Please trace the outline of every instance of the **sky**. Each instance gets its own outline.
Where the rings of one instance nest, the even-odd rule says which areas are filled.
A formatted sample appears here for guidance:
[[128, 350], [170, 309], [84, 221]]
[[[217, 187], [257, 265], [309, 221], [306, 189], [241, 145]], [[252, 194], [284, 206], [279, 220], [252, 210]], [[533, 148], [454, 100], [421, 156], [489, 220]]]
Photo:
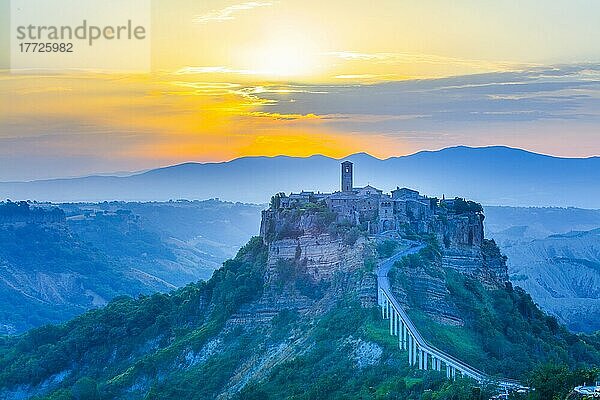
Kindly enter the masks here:
[[[361, 151], [382, 158], [459, 145], [505, 145], [558, 156], [585, 157], [600, 155], [600, 40], [600, 2], [594, 0], [518, 1], [457, 0], [367, 1], [310, 0], [236, 1], [153, 0], [152, 5], [152, 69], [149, 73], [121, 74], [96, 72], [14, 74], [4, 68], [0, 74], [0, 181], [40, 179], [146, 169], [189, 161], [223, 161], [243, 156], [283, 154], [297, 156], [323, 154], [337, 158]], [[8, 0], [0, 0], [0, 54], [7, 53]], [[5, 56], [0, 67], [7, 68]]]

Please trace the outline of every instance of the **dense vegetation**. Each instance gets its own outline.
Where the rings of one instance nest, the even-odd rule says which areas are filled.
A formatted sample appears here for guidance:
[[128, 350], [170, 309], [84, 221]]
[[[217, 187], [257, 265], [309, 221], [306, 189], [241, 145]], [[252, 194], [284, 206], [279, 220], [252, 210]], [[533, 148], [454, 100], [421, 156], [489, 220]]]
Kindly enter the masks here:
[[[74, 236], [64, 224], [45, 225], [29, 223], [21, 226], [0, 226], [0, 265], [4, 267], [2, 273], [6, 285], [0, 283], [0, 321], [20, 330], [52, 321], [58, 321], [70, 318], [82, 312], [91, 304], [84, 292], [69, 286], [75, 286], [71, 280], [66, 278], [69, 274], [79, 277], [80, 284], [93, 291], [98, 297], [111, 298], [121, 293], [138, 293], [144, 290], [140, 283], [121, 274], [119, 267], [112, 259], [89, 244]], [[51, 284], [50, 275], [65, 277], [62, 283], [67, 289], [64, 294], [55, 292]], [[39, 289], [36, 280], [42, 280], [46, 286]], [[45, 290], [41, 298], [36, 296], [36, 290]], [[34, 287], [26, 286], [27, 279], [32, 279]], [[22, 287], [15, 286], [25, 280]]]
[[476, 202], [457, 197], [454, 199], [453, 204], [452, 211], [458, 214], [474, 212], [483, 212], [483, 208], [482, 205]]
[[[571, 334], [555, 318], [544, 313], [536, 306], [529, 295], [519, 288], [514, 288], [509, 284], [503, 288], [489, 289], [476, 280], [453, 270], [442, 269], [439, 251], [433, 242], [420, 253], [409, 256], [396, 263], [390, 274], [391, 282], [406, 293], [410, 308], [409, 313], [425, 337], [435, 345], [462, 359], [470, 360], [472, 365], [489, 373], [521, 379], [537, 365], [544, 363], [563, 364], [573, 368], [600, 365], [600, 335], [591, 336]], [[414, 276], [420, 271], [433, 279], [443, 279], [447, 291], [445, 302], [457, 310], [465, 325], [459, 326], [437, 323], [427, 314], [432, 312], [424, 309], [426, 298], [410, 282], [409, 276]], [[485, 244], [490, 255], [498, 250], [491, 240]]]
[[[373, 309], [365, 309], [350, 301], [341, 301], [336, 307], [321, 319], [311, 333], [314, 344], [303, 354], [272, 369], [267, 378], [260, 383], [250, 384], [237, 395], [235, 399], [292, 399], [296, 400], [341, 399], [475, 399], [488, 398], [492, 388], [478, 388], [474, 391], [470, 382], [460, 380], [451, 384], [445, 381], [443, 374], [432, 371], [424, 373], [409, 367], [405, 360], [405, 354], [398, 351], [396, 340], [389, 335], [389, 330], [377, 311]], [[301, 322], [292, 322], [292, 327], [288, 325], [287, 329], [293, 328]]]
[[[397, 338], [390, 336], [387, 321], [382, 321], [378, 308], [361, 308], [354, 290], [338, 290], [332, 304], [327, 302], [327, 288], [312, 286], [306, 276], [285, 263], [277, 263], [277, 289], [265, 288], [267, 249], [260, 238], [254, 238], [206, 282], [195, 283], [167, 294], [116, 298], [104, 308], [88, 312], [64, 324], [34, 329], [22, 335], [0, 338], [0, 397], [39, 395], [36, 399], [211, 399], [221, 394], [241, 399], [392, 399], [423, 400], [482, 400], [488, 398], [495, 388], [478, 387], [468, 380], [446, 381], [443, 374], [432, 371], [424, 372], [408, 366], [405, 353], [398, 350]], [[532, 400], [562, 399], [572, 386], [588, 381], [597, 372], [588, 367], [599, 362], [600, 337], [573, 336], [540, 311], [522, 291], [510, 288], [490, 290], [473, 280], [439, 268], [440, 249], [430, 237], [429, 246], [420, 253], [401, 260], [392, 271], [395, 285], [402, 285], [407, 271], [418, 270], [444, 281], [448, 289], [448, 298], [459, 310], [465, 322], [464, 328], [436, 324], [423, 312], [417, 291], [406, 287], [411, 314], [427, 338], [462, 357], [468, 357], [490, 372], [516, 376], [537, 389], [527, 397]], [[258, 301], [264, 293], [281, 294], [277, 300], [283, 304], [291, 289], [312, 294], [314, 302], [324, 311], [309, 313], [281, 307], [274, 318], [260, 322], [244, 319], [243, 308]], [[371, 269], [358, 271], [336, 283], [345, 288], [354, 287], [341, 282], [361, 282]], [[387, 242], [379, 250], [393, 252], [394, 246]]]
[[209, 281], [189, 285], [170, 294], [156, 294], [135, 299], [124, 297], [117, 298], [102, 309], [91, 311], [64, 324], [39, 328], [18, 337], [5, 337], [1, 339], [0, 354], [0, 388], [7, 388], [22, 384], [34, 385], [61, 378], [61, 385], [70, 389], [56, 391], [55, 396], [71, 395], [81, 386], [89, 387], [91, 382], [99, 382], [98, 393], [104, 398], [111, 398], [138, 379], [170, 371], [183, 352], [198, 351], [209, 337], [219, 331], [227, 318], [242, 304], [260, 296], [263, 283], [262, 277], [266, 254], [262, 241], [257, 238], [241, 249], [236, 258], [225, 263], [224, 267], [216, 272]]
[[16, 203], [9, 200], [5, 202], [0, 202], [0, 224], [5, 223], [12, 223], [17, 222], [21, 223], [34, 222], [61, 222], [65, 220], [65, 215], [63, 211], [56, 207], [45, 208], [37, 207], [32, 207], [29, 203], [22, 201]]

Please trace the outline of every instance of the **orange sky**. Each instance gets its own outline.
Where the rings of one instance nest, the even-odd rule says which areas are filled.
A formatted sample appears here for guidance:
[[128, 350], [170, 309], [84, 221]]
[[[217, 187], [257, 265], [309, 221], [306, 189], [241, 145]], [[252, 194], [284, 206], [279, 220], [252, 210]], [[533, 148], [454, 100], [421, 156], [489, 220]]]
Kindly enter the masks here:
[[600, 11], [598, 3], [581, 0], [551, 3], [528, 0], [513, 4], [489, 1], [383, 1], [377, 4], [289, 0], [245, 2], [162, 0], [153, 2], [152, 47], [152, 73], [144, 74], [77, 73], [54, 75], [0, 73], [0, 180], [28, 179], [147, 168], [187, 161], [219, 161], [247, 155], [279, 155], [306, 156], [317, 153], [337, 157], [364, 151], [381, 158], [456, 145], [508, 145], [561, 156], [588, 156], [600, 154], [599, 126], [600, 42], [588, 39], [600, 35], [600, 28], [594, 16]]

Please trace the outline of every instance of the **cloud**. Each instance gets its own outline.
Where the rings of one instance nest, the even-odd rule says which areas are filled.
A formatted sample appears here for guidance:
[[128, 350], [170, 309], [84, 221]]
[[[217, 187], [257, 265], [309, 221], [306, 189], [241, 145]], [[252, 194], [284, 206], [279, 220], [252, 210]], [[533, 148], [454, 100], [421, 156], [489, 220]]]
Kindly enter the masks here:
[[390, 80], [396, 76], [397, 75], [391, 74], [344, 74], [342, 75], [337, 75], [333, 77], [336, 79], [359, 80], [375, 80], [390, 79]]
[[262, 98], [275, 102], [269, 109], [273, 112], [297, 114], [340, 115], [422, 115], [420, 121], [460, 121], [469, 122], [475, 120], [533, 120], [545, 118], [583, 118], [600, 117], [600, 111], [595, 113], [581, 113], [583, 109], [591, 110], [600, 100], [600, 77], [588, 72], [597, 70], [597, 65], [584, 64], [577, 67], [571, 66], [531, 69], [519, 72], [503, 72], [424, 80], [411, 80], [370, 84], [334, 85], [304, 85], [298, 93], [294, 93], [291, 102], [289, 94], [283, 97], [271, 91], [260, 94]]
[[217, 10], [213, 10], [205, 14], [195, 16], [193, 19], [193, 23], [203, 24], [208, 23], [213, 21], [220, 22], [232, 20], [235, 18], [234, 15], [242, 12], [251, 10], [256, 8], [270, 6], [274, 4], [271, 2], [247, 2], [229, 6], [222, 9]]
[[389, 64], [393, 65], [410, 64], [426, 64], [434, 66], [442, 66], [446, 67], [450, 66], [468, 68], [491, 71], [511, 71], [529, 69], [538, 65], [534, 64], [528, 64], [504, 61], [494, 61], [471, 59], [467, 59], [428, 54], [404, 53], [394, 53], [386, 52], [370, 53], [351, 51], [337, 51], [324, 53], [325, 56], [341, 59], [347, 62], [368, 62], [374, 64]]
[[551, 154], [570, 155], [594, 155], [600, 151], [600, 137], [596, 135], [600, 126], [600, 73], [600, 63], [530, 68], [522, 71], [498, 72], [433, 79], [423, 79], [373, 83], [369, 82], [333, 85], [296, 85], [294, 93], [282, 95], [268, 89], [255, 94], [267, 102], [261, 109], [280, 116], [315, 115], [325, 128], [354, 135], [372, 136], [374, 141], [384, 135], [416, 151], [423, 148], [434, 149], [457, 144], [466, 144], [476, 146], [498, 144], [526, 148]]
[[203, 66], [195, 67], [189, 66], [180, 69], [175, 72], [176, 75], [197, 74], [231, 74], [252, 75], [257, 73], [256, 71], [244, 69], [236, 69], [223, 66]]
[[287, 120], [291, 121], [296, 120], [311, 120], [320, 119], [320, 117], [314, 114], [285, 114], [262, 112], [250, 112], [246, 114], [247, 116], [268, 118], [274, 120]]
[[[100, 171], [141, 169], [191, 160], [217, 161], [245, 155], [308, 154], [321, 153], [340, 157], [350, 152], [366, 151], [382, 157], [461, 144], [475, 146], [502, 144], [552, 154], [578, 156], [599, 154], [600, 150], [600, 64], [572, 64], [442, 78], [373, 83], [338, 80], [339, 84], [299, 84], [256, 82], [206, 81], [206, 76], [192, 74], [194, 66], [177, 74], [137, 77], [108, 75], [23, 78], [17, 75], [0, 75], [0, 86], [4, 92], [15, 94], [0, 111], [0, 164], [8, 167], [0, 170], [0, 180], [25, 179]], [[208, 69], [197, 67], [201, 71], [221, 71], [223, 67]], [[72, 163], [61, 163], [60, 159], [70, 159]]]

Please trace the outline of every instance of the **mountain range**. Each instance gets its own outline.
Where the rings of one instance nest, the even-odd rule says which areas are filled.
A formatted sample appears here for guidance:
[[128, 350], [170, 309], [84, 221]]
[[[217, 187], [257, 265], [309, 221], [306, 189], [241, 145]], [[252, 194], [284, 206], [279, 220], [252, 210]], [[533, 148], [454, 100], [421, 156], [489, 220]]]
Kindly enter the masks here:
[[[459, 196], [473, 199], [484, 204], [523, 206], [569, 206], [587, 208], [600, 208], [600, 187], [597, 176], [600, 166], [600, 157], [580, 158], [560, 158], [502, 146], [476, 148], [460, 146], [436, 151], [424, 151], [410, 155], [381, 160], [364, 153], [360, 153], [345, 157], [355, 164], [355, 186], [370, 184], [387, 191], [399, 186], [409, 187], [429, 195], [450, 197]], [[128, 201], [162, 201], [172, 199], [197, 199], [218, 198], [230, 201], [266, 203], [273, 193], [306, 190], [330, 192], [339, 188], [339, 159], [318, 155], [304, 158], [284, 156], [268, 157], [245, 157], [218, 163], [185, 163], [125, 176], [95, 176], [22, 182], [0, 182], [0, 197], [15, 200], [32, 199], [57, 202], [121, 200]]]

